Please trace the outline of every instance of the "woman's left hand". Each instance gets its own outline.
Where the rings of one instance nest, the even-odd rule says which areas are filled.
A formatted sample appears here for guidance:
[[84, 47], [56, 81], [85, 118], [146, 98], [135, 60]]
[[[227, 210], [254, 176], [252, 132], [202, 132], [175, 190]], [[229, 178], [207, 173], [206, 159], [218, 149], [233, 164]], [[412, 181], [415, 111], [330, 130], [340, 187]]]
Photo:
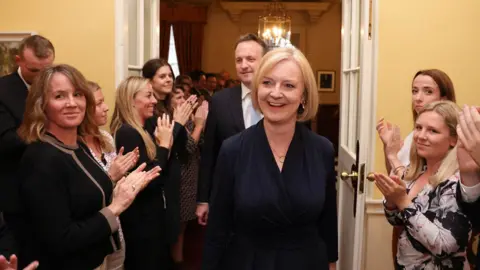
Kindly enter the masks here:
[[329, 270], [336, 270], [336, 262], [332, 262], [334, 263], [329, 263]]
[[459, 166], [459, 171], [462, 173], [475, 173], [479, 171], [480, 169], [479, 165], [475, 161], [472, 156], [467, 150], [461, 141], [462, 140], [458, 140], [457, 143], [457, 158]]
[[207, 101], [203, 101], [203, 103], [198, 107], [196, 112], [194, 116], [194, 122], [196, 127], [198, 126], [202, 128], [203, 128], [204, 125], [208, 114], [208, 103]]
[[116, 182], [122, 178], [128, 171], [134, 167], [138, 160], [139, 156], [139, 152], [138, 147], [132, 151], [124, 155], [124, 149], [125, 148], [121, 147], [118, 154], [113, 160], [111, 165], [108, 171], [108, 173], [112, 181]]
[[197, 98], [195, 95], [191, 95], [185, 102], [176, 108], [174, 109], [173, 116], [173, 120], [183, 126], [185, 126], [186, 123], [190, 118], [194, 109], [196, 108], [198, 104], [197, 102]]
[[406, 185], [399, 177], [395, 176], [388, 177], [384, 174], [378, 173], [374, 173], [376, 185], [387, 201], [396, 205], [398, 209], [402, 210], [408, 206], [411, 202], [408, 196], [406, 189]]
[[155, 138], [158, 145], [165, 148], [170, 149], [171, 146], [173, 141], [173, 137], [174, 121], [170, 121], [170, 119], [169, 115], [164, 113], [162, 117], [158, 117], [157, 120], [157, 127], [154, 133]]
[[457, 130], [458, 138], [464, 148], [470, 155], [476, 163], [476, 164], [480, 166], [480, 115], [477, 108], [473, 106], [465, 106], [462, 112], [459, 113], [459, 125], [457, 126]]

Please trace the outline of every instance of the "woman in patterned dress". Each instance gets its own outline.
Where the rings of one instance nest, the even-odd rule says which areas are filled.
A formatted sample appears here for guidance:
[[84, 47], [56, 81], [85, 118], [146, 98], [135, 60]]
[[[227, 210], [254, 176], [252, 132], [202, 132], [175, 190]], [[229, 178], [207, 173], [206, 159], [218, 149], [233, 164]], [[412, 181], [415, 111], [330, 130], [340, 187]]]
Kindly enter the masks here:
[[410, 164], [407, 169], [389, 177], [383, 174], [375, 174], [375, 183], [385, 197], [385, 214], [390, 224], [403, 227], [399, 239], [396, 260], [396, 269], [471, 269], [466, 259], [466, 251], [471, 230], [470, 222], [457, 203], [457, 187], [460, 177], [457, 156], [457, 138], [456, 127], [458, 123], [458, 106], [449, 101], [440, 101], [426, 105], [416, 119], [410, 158]]
[[[89, 148], [92, 155], [99, 164], [109, 175], [113, 182], [116, 182], [122, 178], [128, 170], [130, 170], [136, 163], [138, 159], [138, 148], [124, 155], [123, 154], [123, 148], [120, 149], [118, 155], [117, 154], [113, 138], [108, 132], [100, 129], [100, 133], [102, 136], [98, 138], [90, 137], [83, 138]], [[96, 104], [95, 121], [98, 127], [103, 126], [107, 124], [107, 113], [109, 109], [107, 104], [105, 103], [105, 99], [101, 88], [97, 83], [90, 81], [88, 83], [90, 89], [94, 95]]]
[[[180, 234], [177, 242], [173, 247], [172, 252], [172, 256], [175, 263], [180, 264], [183, 262], [183, 251], [184, 235], [186, 227], [188, 221], [196, 219], [195, 211], [196, 209], [196, 198], [198, 173], [200, 158], [200, 146], [203, 142], [203, 131], [208, 111], [208, 104], [205, 100], [200, 107], [196, 110], [195, 114], [192, 114], [191, 118], [185, 125], [188, 137], [186, 145], [186, 149], [188, 153], [188, 158], [185, 163], [181, 164], [180, 199], [180, 215], [181, 223]], [[167, 101], [172, 110], [184, 103], [186, 100], [185, 91], [181, 85], [176, 85], [173, 90]]]
[[[90, 151], [90, 153], [95, 160], [102, 169], [107, 172], [114, 184], [121, 179], [136, 163], [138, 159], [138, 149], [135, 150], [123, 155], [123, 146], [120, 150], [118, 154], [117, 154], [113, 137], [107, 132], [101, 129], [99, 129], [101, 137], [88, 136], [83, 138]], [[87, 83], [91, 92], [92, 90], [95, 100], [96, 107], [95, 114], [95, 123], [99, 128], [107, 124], [107, 113], [109, 109], [105, 101], [102, 90], [97, 83], [90, 81]], [[116, 263], [117, 268], [113, 267], [107, 269], [123, 269], [123, 262], [125, 253], [122, 229], [120, 227], [119, 234], [123, 248], [109, 255]], [[120, 221], [117, 216], [118, 224]]]

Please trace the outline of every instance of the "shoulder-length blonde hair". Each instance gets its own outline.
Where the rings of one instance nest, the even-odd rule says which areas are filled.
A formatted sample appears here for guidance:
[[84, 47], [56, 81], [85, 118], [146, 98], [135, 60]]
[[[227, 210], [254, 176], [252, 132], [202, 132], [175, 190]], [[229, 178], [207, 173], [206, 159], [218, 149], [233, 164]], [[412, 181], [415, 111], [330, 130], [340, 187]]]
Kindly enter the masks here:
[[[458, 121], [458, 117], [459, 107], [453, 101], [438, 101], [426, 105], [418, 115], [417, 118], [422, 114], [426, 112], [435, 112], [443, 118], [450, 132], [450, 136], [457, 138], [456, 128]], [[456, 154], [457, 147], [455, 146], [450, 149], [443, 159], [441, 164], [437, 172], [429, 178], [429, 183], [434, 187], [447, 179], [457, 171], [459, 166]], [[405, 176], [405, 180], [410, 181], [417, 179], [421, 174], [426, 163], [426, 160], [418, 155], [415, 143], [412, 143], [410, 154], [410, 165]]]
[[258, 88], [261, 83], [264, 76], [269, 72], [278, 64], [283, 61], [290, 60], [295, 62], [300, 68], [303, 79], [305, 88], [303, 94], [304, 106], [304, 110], [297, 115], [297, 121], [307, 121], [314, 118], [318, 109], [318, 98], [317, 87], [314, 74], [308, 61], [300, 50], [293, 48], [277, 48], [266, 53], [263, 57], [256, 72], [255, 72], [252, 84], [252, 103], [255, 109], [261, 111], [258, 102]]
[[[115, 150], [115, 146], [110, 143], [110, 139], [105, 136], [104, 133], [100, 132], [100, 128], [101, 127], [97, 126], [99, 136], [93, 136], [94, 141], [96, 141], [100, 146], [103, 151], [108, 153], [116, 151]], [[93, 94], [98, 91], [101, 91], [101, 87], [95, 82], [91, 81], [87, 81], [87, 82], [89, 89]], [[81, 139], [85, 142], [86, 142], [84, 138]], [[96, 103], [95, 106], [96, 108]]]
[[117, 88], [115, 106], [110, 127], [111, 131], [114, 136], [119, 129], [123, 124], [127, 124], [133, 127], [141, 136], [145, 144], [149, 159], [152, 160], [156, 157], [156, 147], [154, 142], [150, 135], [145, 131], [139, 120], [138, 114], [134, 107], [134, 98], [139, 91], [146, 87], [149, 82], [149, 80], [145, 78], [137, 76], [132, 76], [125, 79]]
[[89, 89], [86, 79], [76, 68], [65, 64], [60, 64], [48, 68], [40, 72], [34, 81], [29, 91], [26, 103], [26, 109], [24, 113], [24, 119], [17, 132], [21, 139], [28, 144], [39, 140], [43, 140], [46, 131], [45, 126], [49, 120], [46, 115], [45, 110], [49, 100], [48, 96], [51, 89], [51, 82], [54, 75], [58, 73], [63, 75], [69, 79], [75, 89], [83, 94], [86, 99], [86, 110], [84, 119], [77, 129], [77, 133], [79, 137], [92, 136], [100, 136], [98, 128], [95, 123], [94, 119], [95, 111], [95, 102], [93, 94]]

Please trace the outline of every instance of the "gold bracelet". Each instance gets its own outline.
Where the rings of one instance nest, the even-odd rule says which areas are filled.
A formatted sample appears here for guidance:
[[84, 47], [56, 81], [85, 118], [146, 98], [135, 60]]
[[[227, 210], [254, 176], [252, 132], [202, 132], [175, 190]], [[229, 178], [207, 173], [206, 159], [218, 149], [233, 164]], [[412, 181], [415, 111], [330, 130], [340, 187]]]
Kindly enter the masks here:
[[399, 165], [401, 166], [397, 166], [393, 171], [395, 175], [397, 175], [399, 171], [398, 170], [402, 168], [406, 169], [405, 168], [405, 166], [403, 165]]

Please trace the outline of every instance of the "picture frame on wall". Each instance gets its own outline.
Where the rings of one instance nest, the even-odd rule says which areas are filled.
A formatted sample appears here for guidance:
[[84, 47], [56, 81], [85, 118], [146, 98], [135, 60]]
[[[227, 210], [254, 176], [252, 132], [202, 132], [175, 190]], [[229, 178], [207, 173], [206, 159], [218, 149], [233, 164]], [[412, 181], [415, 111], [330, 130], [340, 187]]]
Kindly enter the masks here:
[[17, 67], [15, 61], [15, 57], [18, 53], [18, 48], [22, 40], [27, 37], [35, 34], [35, 32], [0, 32], [0, 77], [7, 75], [13, 72]]
[[335, 71], [317, 71], [317, 87], [319, 92], [335, 92]]

